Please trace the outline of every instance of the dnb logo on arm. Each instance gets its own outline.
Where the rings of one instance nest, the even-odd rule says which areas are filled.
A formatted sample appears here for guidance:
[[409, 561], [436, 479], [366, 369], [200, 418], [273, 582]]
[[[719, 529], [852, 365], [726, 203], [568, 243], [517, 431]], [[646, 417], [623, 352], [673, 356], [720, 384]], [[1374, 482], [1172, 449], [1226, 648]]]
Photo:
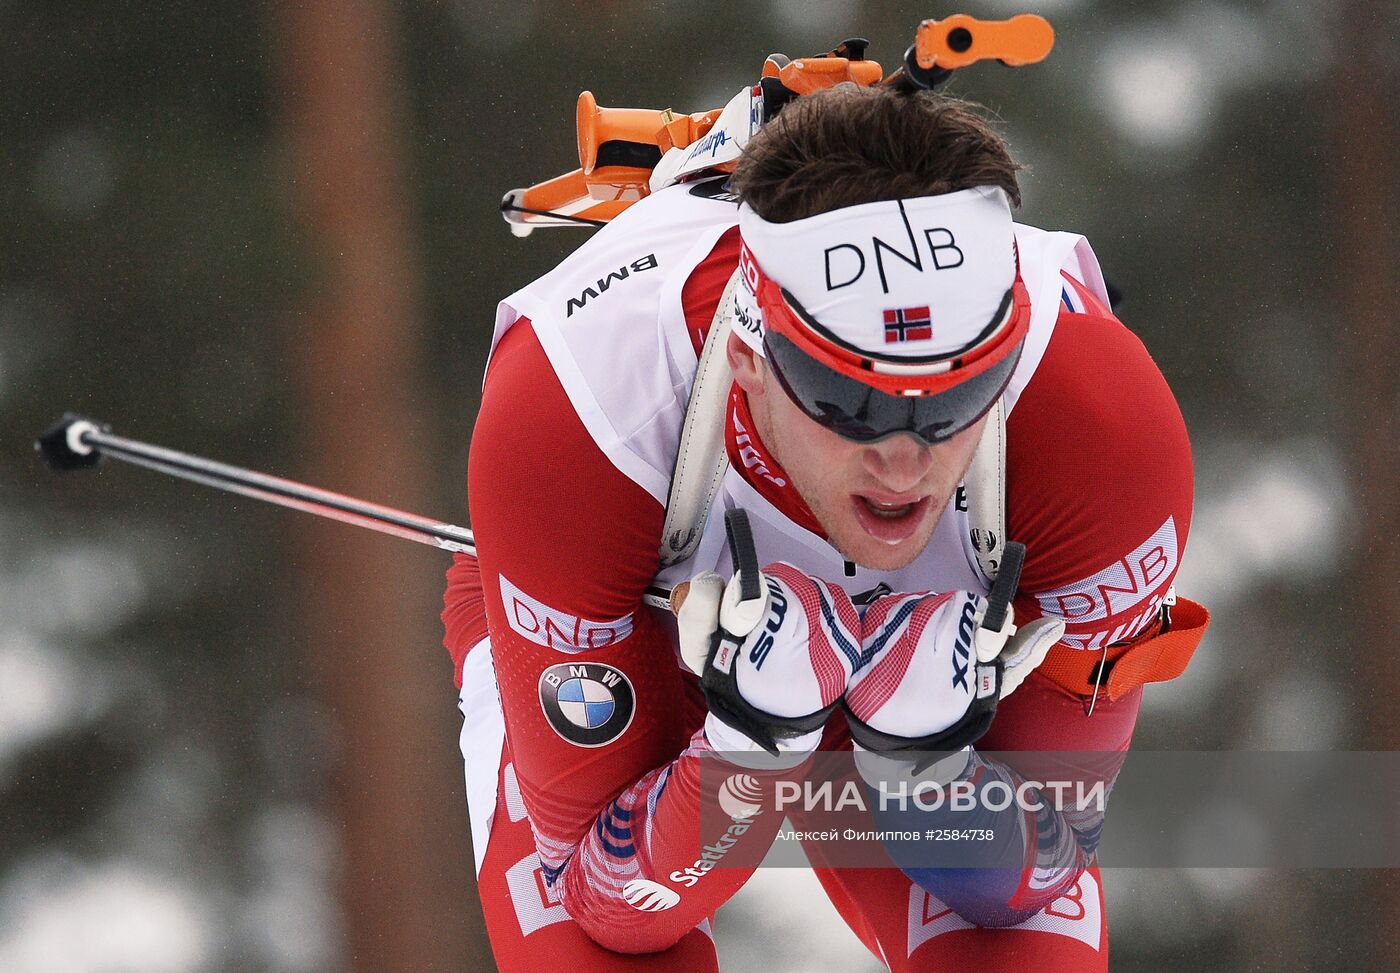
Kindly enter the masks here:
[[622, 735], [631, 723], [635, 710], [635, 696], [630, 680], [618, 669], [602, 663], [563, 663], [546, 668], [539, 679], [539, 693], [542, 708], [552, 728], [566, 741], [581, 747], [598, 747], [608, 744]]

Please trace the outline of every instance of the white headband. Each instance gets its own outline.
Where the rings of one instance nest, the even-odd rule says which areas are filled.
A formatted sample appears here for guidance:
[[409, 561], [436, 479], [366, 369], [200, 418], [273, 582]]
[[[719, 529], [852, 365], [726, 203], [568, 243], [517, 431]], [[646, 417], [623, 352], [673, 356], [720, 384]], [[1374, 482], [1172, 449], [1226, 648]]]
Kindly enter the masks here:
[[[1011, 211], [1005, 192], [998, 187], [979, 187], [942, 195], [860, 204], [785, 223], [766, 222], [746, 204], [740, 207], [739, 223], [742, 242], [764, 273], [793, 296], [803, 309], [840, 341], [882, 358], [944, 356], [966, 346], [988, 327], [1016, 277], [1016, 259]], [[762, 315], [748, 279], [736, 292], [735, 332], [761, 353]]]

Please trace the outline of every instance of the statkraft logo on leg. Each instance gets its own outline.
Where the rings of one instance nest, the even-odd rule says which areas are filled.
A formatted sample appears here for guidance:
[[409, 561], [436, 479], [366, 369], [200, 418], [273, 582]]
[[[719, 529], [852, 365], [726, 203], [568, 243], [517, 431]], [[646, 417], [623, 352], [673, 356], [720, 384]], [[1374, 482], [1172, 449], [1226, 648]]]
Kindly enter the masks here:
[[687, 888], [694, 887], [708, 872], [719, 864], [749, 829], [753, 822], [753, 817], [761, 808], [753, 802], [761, 798], [757, 779], [744, 775], [733, 775], [741, 780], [725, 780], [718, 796], [723, 809], [730, 815], [732, 822], [721, 836], [712, 843], [702, 847], [700, 857], [687, 868], [674, 871], [669, 875], [670, 881]]

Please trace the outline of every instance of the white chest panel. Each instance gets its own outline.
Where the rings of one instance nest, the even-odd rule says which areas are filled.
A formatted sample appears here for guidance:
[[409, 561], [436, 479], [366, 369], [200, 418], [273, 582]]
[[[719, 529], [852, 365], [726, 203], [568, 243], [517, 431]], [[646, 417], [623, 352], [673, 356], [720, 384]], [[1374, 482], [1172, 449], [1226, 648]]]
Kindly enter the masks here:
[[962, 589], [985, 592], [987, 587], [975, 565], [975, 558], [968, 542], [967, 512], [956, 509], [956, 494], [943, 513], [926, 550], [908, 566], [895, 571], [878, 571], [856, 566], [854, 576], [847, 576], [845, 558], [823, 538], [794, 523], [731, 468], [726, 474], [718, 500], [710, 512], [703, 539], [694, 557], [666, 569], [657, 577], [661, 584], [674, 585], [704, 570], [715, 570], [726, 576], [732, 569], [723, 523], [724, 511], [737, 506], [747, 510], [760, 562], [787, 561], [806, 573], [839, 583], [852, 596], [869, 590], [884, 582], [894, 591]]

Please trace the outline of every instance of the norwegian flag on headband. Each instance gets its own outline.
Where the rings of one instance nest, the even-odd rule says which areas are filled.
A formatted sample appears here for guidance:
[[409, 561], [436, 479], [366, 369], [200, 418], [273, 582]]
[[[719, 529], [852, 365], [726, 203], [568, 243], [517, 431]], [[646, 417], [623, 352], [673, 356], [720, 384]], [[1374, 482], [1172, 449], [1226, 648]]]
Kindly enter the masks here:
[[905, 308], [887, 309], [883, 312], [885, 344], [898, 343], [932, 338], [932, 325], [929, 305]]

